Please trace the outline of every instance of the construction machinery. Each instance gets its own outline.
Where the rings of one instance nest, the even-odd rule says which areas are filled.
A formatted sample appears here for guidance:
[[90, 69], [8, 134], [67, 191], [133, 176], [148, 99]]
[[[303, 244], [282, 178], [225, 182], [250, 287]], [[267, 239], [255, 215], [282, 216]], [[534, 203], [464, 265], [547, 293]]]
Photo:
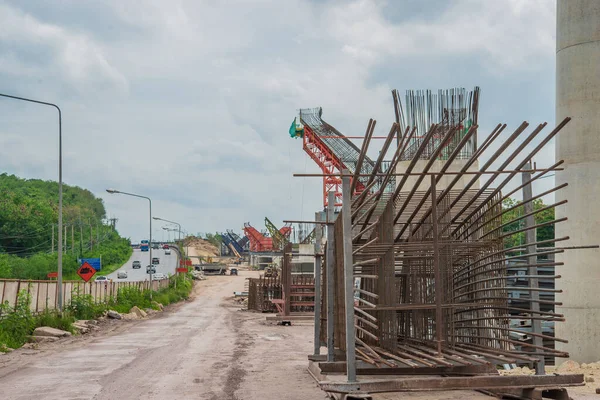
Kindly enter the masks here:
[[240, 253], [241, 248], [238, 247], [238, 243], [229, 236], [228, 233], [220, 233], [221, 237], [225, 245], [231, 252], [235, 257], [239, 259], [242, 258], [241, 251]]
[[228, 229], [227, 228], [226, 232], [229, 237], [234, 243], [234, 245], [240, 254], [247, 252], [247, 248], [249, 240], [246, 236], [241, 237], [232, 230]]
[[244, 231], [245, 235], [249, 238], [249, 248], [251, 252], [260, 252], [271, 251], [273, 247], [272, 238], [263, 236], [263, 234], [253, 227], [252, 227], [249, 222], [244, 223]]
[[265, 224], [272, 238], [272, 242], [273, 250], [281, 251], [289, 241], [289, 237], [291, 233], [291, 224], [287, 224], [279, 230], [276, 227], [266, 216], [265, 218]]
[[[289, 237], [291, 233], [291, 227], [288, 223], [278, 230], [277, 230], [273, 224], [269, 222], [272, 227], [267, 226], [271, 232], [271, 235], [276, 232], [276, 237], [270, 236], [272, 237], [267, 236], [256, 229], [248, 222], [244, 224], [244, 232], [249, 240], [249, 250], [252, 252], [262, 252], [279, 251], [274, 245], [274, 242], [280, 241], [289, 242]], [[283, 237], [279, 236], [280, 233]], [[279, 247], [280, 249], [284, 247]]]

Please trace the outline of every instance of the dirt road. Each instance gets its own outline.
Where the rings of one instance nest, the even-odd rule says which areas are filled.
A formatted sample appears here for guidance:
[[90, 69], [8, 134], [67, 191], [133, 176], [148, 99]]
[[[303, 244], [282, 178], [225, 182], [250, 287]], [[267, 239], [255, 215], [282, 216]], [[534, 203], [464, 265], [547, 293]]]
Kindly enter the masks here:
[[[212, 276], [195, 288], [195, 298], [174, 311], [153, 319], [131, 324], [130, 328], [111, 335], [77, 340], [67, 346], [56, 346], [47, 350], [18, 350], [7, 356], [0, 355], [0, 398], [4, 400], [48, 399], [204, 399], [215, 400], [238, 399], [321, 399], [326, 398], [306, 371], [306, 356], [312, 349], [312, 325], [285, 327], [265, 323], [265, 315], [244, 312], [230, 300], [234, 290], [243, 290], [244, 276], [251, 272], [241, 271], [239, 277], [223, 276]], [[294, 360], [284, 363], [283, 357]]]

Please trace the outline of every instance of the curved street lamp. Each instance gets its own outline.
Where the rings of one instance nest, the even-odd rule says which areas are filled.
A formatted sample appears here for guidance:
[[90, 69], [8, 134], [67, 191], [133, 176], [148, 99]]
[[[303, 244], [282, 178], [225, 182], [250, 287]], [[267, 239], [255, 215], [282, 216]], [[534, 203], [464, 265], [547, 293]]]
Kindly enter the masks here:
[[[148, 197], [136, 194], [121, 191], [117, 190], [110, 188], [112, 189], [106, 189], [107, 192], [111, 194], [121, 194], [140, 198], [147, 199], [149, 202], [149, 245], [149, 249], [150, 265], [152, 266], [152, 221], [151, 199]], [[152, 277], [153, 277], [152, 270], [151, 266], [150, 270], [150, 285], [149, 283], [150, 289], [150, 298], [152, 301], [152, 288], [153, 284]]]
[[[177, 223], [179, 222], [172, 221], [157, 217], [153, 217], [153, 219], [162, 221], [177, 225], [178, 226], [179, 238], [180, 243], [181, 241], [181, 224]], [[182, 241], [182, 245], [184, 252], [184, 261], [185, 263], [186, 253], [186, 249]]]
[[63, 202], [62, 162], [62, 112], [57, 104], [21, 97], [0, 93], [1, 97], [44, 105], [53, 107], [58, 111], [59, 133], [59, 186], [58, 225], [58, 239], [59, 247], [58, 245], [57, 276], [57, 292], [58, 302], [57, 307], [59, 312], [61, 312], [63, 308], [62, 261], [63, 252], [62, 247], [62, 238]]

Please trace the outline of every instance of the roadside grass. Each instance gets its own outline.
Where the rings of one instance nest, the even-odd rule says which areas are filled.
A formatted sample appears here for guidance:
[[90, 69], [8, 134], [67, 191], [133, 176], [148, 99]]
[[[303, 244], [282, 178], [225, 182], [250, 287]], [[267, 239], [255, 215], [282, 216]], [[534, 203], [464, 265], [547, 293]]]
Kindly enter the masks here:
[[152, 293], [152, 301], [150, 297], [150, 290], [142, 291], [132, 287], [122, 288], [118, 291], [117, 299], [110, 298], [107, 303], [95, 303], [93, 297], [88, 294], [84, 295], [74, 292], [69, 303], [62, 314], [50, 309], [38, 315], [33, 315], [30, 310], [31, 298], [26, 289], [22, 290], [19, 294], [16, 307], [11, 306], [6, 302], [0, 305], [0, 352], [7, 352], [6, 348], [15, 349], [22, 346], [37, 327], [46, 326], [76, 333], [72, 323], [79, 319], [87, 320], [97, 318], [103, 315], [107, 310], [111, 309], [121, 313], [127, 313], [135, 306], [144, 309], [152, 308], [156, 310], [160, 309], [159, 302], [163, 306], [188, 299], [194, 284], [190, 277], [183, 275], [178, 275], [170, 278], [169, 287]]

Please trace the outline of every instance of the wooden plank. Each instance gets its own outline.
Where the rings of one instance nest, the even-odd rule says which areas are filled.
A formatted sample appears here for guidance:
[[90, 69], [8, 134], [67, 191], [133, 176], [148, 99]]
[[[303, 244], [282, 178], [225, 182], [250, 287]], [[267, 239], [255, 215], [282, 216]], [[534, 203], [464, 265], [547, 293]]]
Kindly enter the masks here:
[[429, 376], [425, 378], [407, 378], [388, 380], [373, 380], [354, 383], [345, 383], [321, 381], [319, 385], [323, 391], [338, 393], [375, 393], [398, 392], [459, 390], [480, 390], [511, 389], [522, 389], [564, 386], [584, 386], [583, 374], [568, 375], [508, 376], [495, 375], [460, 377], [445, 377]]
[[[408, 367], [380, 368], [373, 368], [358, 365], [357, 368], [357, 375], [471, 375], [495, 373], [498, 371], [492, 366], [483, 365], [473, 366], [433, 367], [435, 368], [425, 367], [418, 367], [420, 368]], [[346, 366], [344, 361], [336, 362], [318, 362], [321, 374], [335, 374], [345, 372]]]

